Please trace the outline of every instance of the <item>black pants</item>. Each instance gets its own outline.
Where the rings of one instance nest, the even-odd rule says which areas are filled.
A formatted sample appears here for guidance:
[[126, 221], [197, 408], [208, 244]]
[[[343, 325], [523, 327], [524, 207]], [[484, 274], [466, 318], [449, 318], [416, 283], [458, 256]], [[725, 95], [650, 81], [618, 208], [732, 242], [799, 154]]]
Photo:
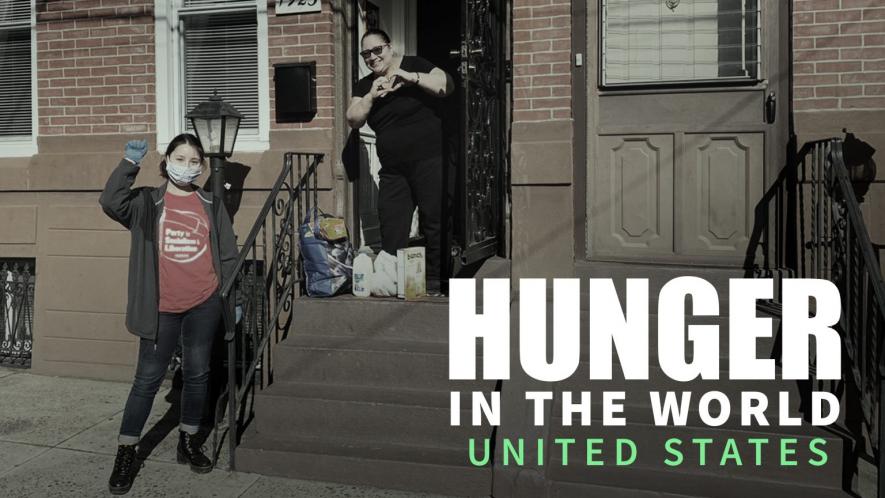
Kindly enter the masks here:
[[439, 288], [440, 273], [442, 196], [443, 192], [442, 156], [435, 156], [431, 158], [389, 165], [383, 164], [379, 174], [379, 202], [378, 211], [380, 223], [383, 250], [395, 256], [397, 249], [408, 247], [411, 224], [415, 205], [419, 210], [419, 221], [422, 233], [425, 239], [428, 289], [435, 290]]

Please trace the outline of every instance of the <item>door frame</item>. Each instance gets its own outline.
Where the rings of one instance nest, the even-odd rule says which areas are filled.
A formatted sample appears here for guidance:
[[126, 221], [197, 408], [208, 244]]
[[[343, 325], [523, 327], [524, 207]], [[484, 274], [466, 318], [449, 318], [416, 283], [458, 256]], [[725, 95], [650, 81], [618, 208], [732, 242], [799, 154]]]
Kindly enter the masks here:
[[[512, 123], [512, 84], [509, 77], [500, 104], [502, 111], [502, 135], [506, 142], [502, 146], [501, 168], [502, 176], [498, 202], [500, 206], [499, 235], [493, 254], [509, 259], [511, 247], [510, 190], [510, 131]], [[411, 0], [407, 4], [398, 0], [368, 0], [382, 8], [385, 3], [391, 6], [389, 18], [393, 21], [388, 32], [396, 45], [399, 38], [405, 39], [405, 44], [398, 47], [403, 53], [414, 54], [417, 49], [417, 2], [423, 0]], [[350, 38], [350, 48], [351, 60], [345, 63], [349, 66], [351, 85], [355, 85], [365, 73], [365, 69], [358, 56], [360, 48], [360, 38], [365, 29], [362, 13], [365, 0], [353, 0], [350, 6], [353, 22], [347, 31]], [[503, 62], [509, 71], [512, 55], [512, 0], [500, 0], [502, 5], [502, 34]], [[361, 242], [361, 230], [359, 174], [356, 180], [348, 184], [354, 240], [358, 246]], [[354, 130], [352, 140], [359, 141], [366, 132], [371, 132], [366, 126], [359, 130]], [[454, 269], [459, 270], [462, 264], [456, 264]]]

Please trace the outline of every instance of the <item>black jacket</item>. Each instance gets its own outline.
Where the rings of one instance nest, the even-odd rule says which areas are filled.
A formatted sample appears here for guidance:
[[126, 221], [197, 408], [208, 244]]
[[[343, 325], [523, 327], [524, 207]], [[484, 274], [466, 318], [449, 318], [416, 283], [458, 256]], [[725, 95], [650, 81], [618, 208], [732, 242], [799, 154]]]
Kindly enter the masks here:
[[[158, 267], [158, 222], [162, 212], [167, 183], [157, 187], [131, 188], [140, 168], [124, 159], [113, 172], [107, 182], [99, 201], [105, 213], [128, 229], [131, 235], [126, 323], [128, 330], [139, 337], [156, 340], [158, 329], [159, 276]], [[234, 276], [233, 272], [238, 254], [234, 232], [227, 210], [219, 203], [214, 203], [211, 195], [198, 188], [196, 192], [207, 213], [210, 224], [210, 242], [213, 262], [220, 288]], [[234, 300], [229, 298], [225, 316], [225, 320], [233, 318]]]

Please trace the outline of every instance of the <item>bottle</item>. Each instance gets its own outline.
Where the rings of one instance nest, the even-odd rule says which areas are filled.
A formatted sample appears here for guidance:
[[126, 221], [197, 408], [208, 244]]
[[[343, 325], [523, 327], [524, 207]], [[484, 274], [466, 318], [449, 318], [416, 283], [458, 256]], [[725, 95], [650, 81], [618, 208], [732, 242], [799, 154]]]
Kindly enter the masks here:
[[373, 251], [369, 246], [364, 246], [359, 249], [358, 254], [354, 259], [353, 264], [353, 280], [352, 291], [354, 296], [361, 297], [369, 297], [371, 294], [371, 279], [374, 272], [372, 259]]

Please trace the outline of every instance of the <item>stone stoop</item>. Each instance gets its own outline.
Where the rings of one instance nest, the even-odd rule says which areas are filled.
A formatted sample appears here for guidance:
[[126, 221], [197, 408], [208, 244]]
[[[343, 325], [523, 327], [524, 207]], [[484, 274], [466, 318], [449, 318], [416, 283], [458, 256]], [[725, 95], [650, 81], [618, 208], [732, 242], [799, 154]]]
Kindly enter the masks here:
[[[649, 381], [624, 381], [620, 367], [615, 363], [612, 381], [588, 381], [586, 317], [582, 315], [582, 362], [574, 377], [555, 385], [553, 406], [561, 409], [561, 392], [592, 391], [592, 424], [587, 427], [576, 426], [563, 428], [561, 412], [555, 410], [545, 439], [547, 460], [544, 465], [545, 496], [562, 498], [595, 496], [604, 497], [721, 497], [725, 498], [802, 496], [807, 498], [853, 496], [843, 490], [843, 468], [850, 453], [851, 442], [838, 427], [818, 428], [805, 423], [799, 427], [777, 427], [778, 390], [790, 393], [790, 415], [799, 416], [799, 384], [795, 381], [696, 381], [685, 383], [670, 380], [660, 369], [656, 356], [657, 294], [664, 283], [677, 276], [696, 275], [709, 281], [719, 290], [722, 318], [707, 318], [686, 323], [715, 323], [720, 325], [720, 378], [727, 379], [728, 344], [727, 339], [727, 283], [729, 278], [741, 278], [744, 272], [736, 269], [658, 267], [610, 263], [585, 263], [577, 266], [577, 274], [582, 280], [582, 307], [586, 311], [586, 278], [613, 278], [623, 301], [624, 278], [650, 278]], [[693, 408], [684, 427], [658, 427], [653, 425], [648, 390], [692, 391]], [[732, 419], [722, 427], [713, 428], [703, 425], [698, 415], [696, 399], [710, 389], [724, 392], [732, 402]], [[769, 396], [768, 427], [742, 427], [738, 416], [740, 391], [759, 391]], [[607, 390], [626, 391], [625, 413], [628, 422], [626, 427], [603, 427], [601, 392]], [[605, 467], [585, 466], [587, 456], [584, 445], [569, 448], [569, 465], [563, 466], [561, 448], [552, 444], [556, 438], [573, 438], [580, 442], [587, 438], [606, 439], [601, 446]], [[613, 464], [617, 437], [632, 439], [639, 449], [638, 458], [632, 465], [619, 467]], [[681, 438], [685, 464], [678, 467], [664, 466], [664, 441], [670, 437]], [[812, 467], [804, 463], [811, 456], [806, 443], [814, 437], [825, 439], [829, 461], [824, 467]], [[797, 438], [795, 458], [801, 462], [799, 467], [780, 467], [777, 443], [780, 438]], [[720, 467], [719, 458], [726, 438], [736, 439], [743, 462], [742, 466], [731, 464]], [[699, 466], [696, 448], [690, 444], [691, 438], [711, 438], [719, 443], [710, 445], [706, 465]], [[747, 438], [768, 438], [771, 442], [762, 449], [763, 465], [755, 466], [753, 449], [746, 442]], [[757, 358], [768, 358], [775, 346], [774, 338], [759, 340]], [[777, 336], [779, 322], [773, 321], [773, 335]]]
[[[360, 299], [346, 296], [329, 299], [298, 299], [294, 306], [295, 321], [287, 339], [273, 348], [274, 383], [255, 395], [254, 419], [237, 451], [237, 470], [295, 478], [328, 481], [461, 496], [489, 496], [493, 469], [470, 466], [467, 447], [469, 438], [491, 438], [492, 427], [450, 427], [450, 390], [494, 390], [495, 382], [454, 382], [448, 380], [448, 302], [444, 298], [407, 302], [391, 299]], [[461, 418], [470, 420], [466, 409]]]
[[[508, 491], [507, 480], [521, 472], [500, 474], [503, 448], [494, 449], [495, 466], [475, 467], [469, 463], [468, 440], [493, 437], [492, 427], [450, 427], [449, 391], [493, 391], [494, 381], [448, 381], [448, 302], [442, 299], [407, 302], [391, 299], [299, 299], [294, 306], [295, 320], [287, 339], [273, 349], [274, 383], [255, 395], [255, 417], [237, 452], [238, 470], [296, 478], [329, 481], [462, 496], [629, 497], [806, 497], [851, 496], [842, 491], [843, 470], [852, 442], [835, 428], [776, 427], [776, 408], [768, 411], [770, 427], [741, 427], [738, 419], [716, 429], [701, 424], [695, 399], [704, 391], [720, 390], [732, 400], [732, 414], [738, 413], [739, 391], [761, 391], [769, 396], [770, 407], [776, 407], [778, 390], [790, 392], [790, 415], [798, 415], [800, 386], [794, 381], [701, 381], [681, 383], [670, 380], [659, 370], [656, 354], [657, 308], [651, 306], [649, 348], [650, 381], [623, 381], [616, 363], [614, 381], [588, 381], [586, 287], [584, 283], [580, 366], [573, 378], [546, 388], [554, 391], [553, 407], [560, 407], [562, 391], [592, 391], [593, 421], [589, 427], [562, 427], [561, 413], [554, 415], [541, 432], [546, 449], [538, 488]], [[589, 277], [612, 277], [621, 291], [626, 277], [650, 278], [650, 303], [656, 302], [657, 290], [673, 277], [688, 274], [702, 276], [719, 289], [723, 315], [727, 315], [727, 280], [744, 274], [733, 269], [659, 267], [607, 264], [580, 264], [575, 274], [584, 281]], [[573, 447], [568, 456], [573, 463], [561, 465], [562, 455], [552, 451], [554, 438], [606, 438], [602, 455], [614, 455], [614, 438], [632, 438], [641, 452], [633, 466], [586, 467], [583, 447]], [[693, 404], [686, 427], [655, 427], [650, 412], [649, 390], [693, 391]], [[775, 441], [786, 437], [798, 439], [796, 459], [803, 461], [810, 457], [806, 442], [812, 437], [824, 438], [830, 462], [821, 468], [771, 466], [777, 455]], [[744, 466], [718, 466], [722, 446], [711, 446], [707, 464], [699, 467], [691, 438], [737, 439]], [[601, 394], [603, 390], [625, 390], [627, 427], [602, 427]], [[669, 468], [662, 463], [663, 441], [673, 436], [682, 439], [686, 464]], [[721, 326], [719, 360], [723, 379], [728, 371], [727, 316], [689, 323], [714, 323]], [[748, 437], [768, 438], [773, 442], [763, 448], [763, 466], [755, 465], [745, 443]], [[777, 345], [774, 339], [759, 340], [758, 357], [768, 357]], [[517, 405], [505, 397], [509, 382], [511, 395], [524, 387], [514, 378], [506, 382], [502, 404], [511, 408]], [[512, 344], [518, 344], [518, 311], [512, 312]], [[497, 434], [530, 434], [533, 428], [501, 428]], [[518, 352], [512, 352], [511, 370], [518, 370]], [[469, 420], [469, 411], [464, 409], [461, 420]], [[460, 404], [470, 408], [466, 394]]]

